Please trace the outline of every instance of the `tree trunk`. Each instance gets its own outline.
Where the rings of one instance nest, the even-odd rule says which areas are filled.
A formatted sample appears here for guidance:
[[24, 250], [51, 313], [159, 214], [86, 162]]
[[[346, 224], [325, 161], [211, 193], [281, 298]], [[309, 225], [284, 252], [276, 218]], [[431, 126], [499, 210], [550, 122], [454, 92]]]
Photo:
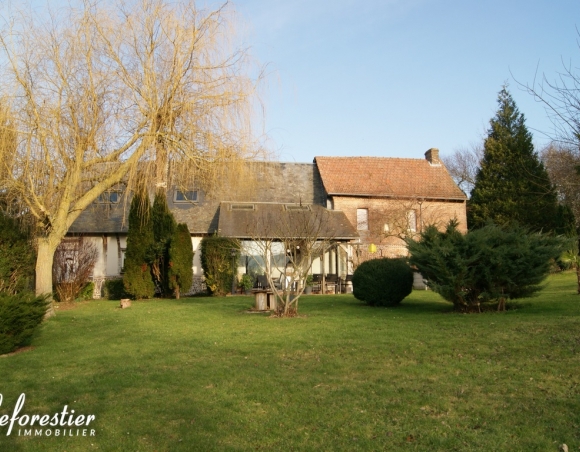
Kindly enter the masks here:
[[176, 299], [180, 299], [180, 290], [179, 286], [176, 286], [176, 287], [174, 291], [175, 297]]
[[577, 293], [580, 294], [580, 265], [577, 264], [576, 268], [577, 278]]
[[52, 293], [53, 289], [52, 280], [52, 271], [54, 255], [56, 248], [52, 243], [51, 238], [38, 238], [38, 251], [36, 265], [36, 284], [35, 291], [36, 295], [40, 295], [49, 294], [50, 302], [45, 318], [51, 317], [55, 315], [55, 311], [53, 306]]

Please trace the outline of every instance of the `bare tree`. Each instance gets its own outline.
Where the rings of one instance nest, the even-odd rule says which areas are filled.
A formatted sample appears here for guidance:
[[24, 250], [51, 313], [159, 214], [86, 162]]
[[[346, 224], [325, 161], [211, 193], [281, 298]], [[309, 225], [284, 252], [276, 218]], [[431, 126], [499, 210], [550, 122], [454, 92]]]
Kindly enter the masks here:
[[578, 173], [580, 166], [580, 152], [578, 148], [563, 145], [556, 143], [552, 143], [546, 147], [541, 151], [540, 156], [545, 166], [551, 181], [555, 188], [559, 198], [559, 202], [570, 207], [575, 217], [577, 226], [579, 225], [580, 219], [580, 177]]
[[1, 184], [4, 190], [36, 219], [38, 227], [36, 277], [37, 294], [52, 292], [51, 270], [55, 250], [79, 214], [103, 192], [121, 182], [131, 186], [138, 176], [137, 168], [149, 173], [144, 177], [162, 187], [166, 184], [168, 162], [173, 158], [188, 163], [200, 173], [217, 174], [212, 167], [248, 156], [255, 147], [251, 128], [258, 72], [252, 70], [246, 51], [234, 46], [230, 4], [213, 11], [199, 11], [192, 0], [170, 2], [163, 0], [80, 0], [67, 9], [40, 11], [36, 14], [5, 10], [0, 35], [0, 50], [3, 60], [0, 79], [8, 121], [2, 121], [3, 128], [17, 137], [16, 152], [7, 152], [8, 146], [0, 146]]
[[[432, 225], [440, 229], [444, 228], [450, 219], [461, 217], [461, 209], [455, 209], [454, 204], [419, 198], [377, 200], [369, 207], [368, 230], [359, 232], [362, 240], [367, 246], [356, 245], [351, 260], [354, 270], [361, 263], [367, 260], [382, 257], [393, 257], [406, 256], [408, 252], [405, 240], [409, 238], [416, 238], [427, 227]], [[466, 230], [465, 220], [461, 221], [464, 230]]]
[[[551, 140], [565, 146], [580, 149], [580, 74], [577, 67], [571, 61], [567, 62], [562, 59], [562, 70], [556, 73], [553, 78], [549, 78], [546, 74], [536, 75], [531, 83], [516, 82], [519, 86], [533, 96], [535, 100], [543, 104], [547, 114], [553, 125], [552, 131], [544, 131], [545, 135], [551, 138]], [[580, 30], [576, 29], [579, 39], [580, 37]], [[577, 41], [580, 49], [580, 41]]]
[[468, 196], [473, 188], [483, 155], [483, 144], [477, 144], [470, 147], [465, 147], [457, 149], [450, 155], [443, 156], [441, 157], [445, 166], [453, 179], [462, 191]]
[[80, 292], [89, 280], [98, 256], [98, 252], [96, 246], [91, 242], [82, 237], [78, 237], [62, 241], [55, 251], [53, 266], [53, 277], [56, 293], [61, 302], [73, 301], [78, 296]]
[[257, 215], [257, 221], [246, 224], [246, 233], [252, 240], [246, 244], [246, 248], [250, 248], [253, 255], [260, 257], [254, 261], [267, 278], [269, 285], [277, 300], [278, 316], [295, 316], [298, 312], [298, 302], [305, 289], [305, 282], [314, 260], [322, 255], [335, 244], [336, 231], [333, 225], [332, 217], [335, 213], [317, 205], [299, 204], [277, 204]]

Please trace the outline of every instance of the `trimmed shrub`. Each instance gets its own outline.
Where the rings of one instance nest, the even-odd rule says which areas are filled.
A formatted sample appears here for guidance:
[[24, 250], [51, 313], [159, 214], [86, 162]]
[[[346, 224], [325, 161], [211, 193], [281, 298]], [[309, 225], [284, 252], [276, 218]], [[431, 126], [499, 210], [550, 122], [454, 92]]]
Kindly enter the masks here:
[[236, 250], [236, 254], [234, 258], [237, 262], [239, 255], [239, 243], [233, 239], [220, 237], [214, 235], [202, 239], [200, 246], [201, 255], [200, 258], [205, 277], [205, 281], [208, 291], [211, 295], [222, 296], [231, 291], [233, 277], [232, 256], [232, 250]]
[[151, 273], [150, 260], [150, 254], [154, 239], [150, 210], [149, 200], [144, 189], [140, 189], [135, 194], [132, 200], [129, 215], [129, 225], [127, 239], [127, 246], [125, 258], [123, 279], [124, 283], [124, 288], [127, 294], [136, 299], [147, 298], [153, 298], [155, 291], [155, 287]]
[[149, 258], [153, 276], [157, 289], [163, 295], [170, 293], [172, 288], [169, 281], [169, 249], [171, 241], [176, 231], [176, 222], [173, 215], [170, 211], [167, 202], [165, 189], [158, 189], [156, 193], [151, 211], [151, 217], [154, 241], [151, 246], [150, 254]]
[[0, 354], [9, 353], [24, 345], [28, 345], [35, 331], [42, 321], [49, 305], [49, 298], [46, 296], [35, 296], [30, 292], [22, 292], [15, 295], [10, 295], [0, 294]]
[[372, 306], [394, 306], [398, 304], [407, 296], [411, 293], [413, 281], [413, 272], [404, 258], [383, 258], [366, 261], [359, 265], [352, 276], [353, 293], [356, 298]]
[[193, 279], [193, 272], [192, 268], [194, 253], [192, 245], [191, 236], [187, 224], [181, 223], [177, 227], [173, 235], [169, 248], [169, 253], [168, 278], [169, 288], [173, 291], [176, 298], [179, 299], [182, 292], [188, 291], [191, 287]]

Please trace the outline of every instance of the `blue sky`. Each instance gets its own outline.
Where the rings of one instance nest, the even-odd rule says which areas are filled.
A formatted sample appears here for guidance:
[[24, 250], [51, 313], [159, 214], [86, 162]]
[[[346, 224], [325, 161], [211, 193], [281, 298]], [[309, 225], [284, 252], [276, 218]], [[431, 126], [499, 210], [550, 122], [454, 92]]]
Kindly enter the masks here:
[[[263, 91], [266, 108], [265, 128], [270, 149], [283, 161], [310, 162], [316, 156], [379, 156], [421, 158], [429, 147], [438, 147], [443, 154], [481, 142], [491, 117], [495, 114], [497, 94], [506, 81], [539, 147], [544, 145], [552, 128], [543, 107], [517, 85], [516, 80], [525, 84], [544, 74], [553, 81], [566, 63], [580, 67], [579, 35], [576, 27], [580, 28], [580, 0], [233, 0], [234, 6], [244, 24], [244, 38], [256, 59], [267, 67], [268, 75]], [[217, 0], [198, 0], [198, 5], [211, 7], [222, 3]], [[66, 4], [66, 0], [51, 0], [51, 4]], [[46, 0], [31, 0], [43, 4]]]
[[283, 161], [309, 162], [317, 155], [353, 156], [380, 156], [421, 158], [429, 147], [438, 147], [443, 154], [480, 142], [496, 109], [497, 94], [505, 82], [509, 83], [511, 93], [526, 118], [537, 145], [544, 145], [548, 139], [540, 132], [551, 133], [552, 126], [541, 106], [515, 82], [530, 83], [544, 74], [552, 81], [563, 68], [563, 63], [580, 65], [579, 36], [576, 27], [580, 27], [580, 1], [447, 0], [239, 0], [233, 4], [250, 28], [249, 40], [253, 53], [270, 71], [266, 93], [266, 129], [272, 147]]

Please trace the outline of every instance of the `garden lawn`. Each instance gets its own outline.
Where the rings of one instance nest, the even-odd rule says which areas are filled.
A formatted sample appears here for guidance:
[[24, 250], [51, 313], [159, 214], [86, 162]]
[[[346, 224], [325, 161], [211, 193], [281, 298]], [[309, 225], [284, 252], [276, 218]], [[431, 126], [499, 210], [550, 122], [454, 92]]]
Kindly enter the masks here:
[[425, 451], [555, 451], [565, 442], [571, 452], [580, 450], [580, 297], [576, 293], [574, 273], [551, 276], [545, 289], [535, 298], [518, 301], [516, 308], [504, 313], [457, 314], [433, 292], [415, 291], [397, 308], [370, 308], [348, 295], [303, 297], [300, 303], [301, 318], [279, 319], [244, 312], [254, 301], [250, 297], [196, 298], [134, 302], [130, 309], [118, 309], [118, 301], [92, 301], [61, 313], [44, 324], [33, 342], [33, 349], [0, 358], [0, 393], [4, 395], [0, 415], [11, 414], [19, 394], [26, 393], [26, 403], [20, 414], [59, 414], [65, 405], [77, 414], [95, 414], [95, 437], [57, 436], [25, 436], [23, 427], [6, 436], [7, 426], [0, 426], [0, 451], [172, 451], [273, 450], [354, 451], [358, 450]]

